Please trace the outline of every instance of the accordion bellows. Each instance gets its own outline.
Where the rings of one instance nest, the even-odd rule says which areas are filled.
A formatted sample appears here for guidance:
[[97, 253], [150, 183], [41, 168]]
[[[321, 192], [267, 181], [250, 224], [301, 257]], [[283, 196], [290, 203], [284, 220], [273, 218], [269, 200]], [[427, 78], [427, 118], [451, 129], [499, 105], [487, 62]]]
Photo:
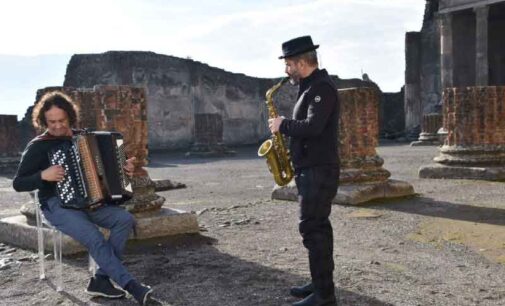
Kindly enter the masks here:
[[61, 165], [65, 170], [65, 175], [62, 181], [56, 183], [56, 193], [60, 200], [63, 207], [80, 209], [91, 208], [105, 202], [120, 204], [132, 197], [132, 186], [130, 181], [123, 169], [126, 159], [122, 134], [115, 132], [96, 131], [98, 132], [85, 132], [73, 136], [71, 140], [64, 142], [49, 152], [50, 165]]

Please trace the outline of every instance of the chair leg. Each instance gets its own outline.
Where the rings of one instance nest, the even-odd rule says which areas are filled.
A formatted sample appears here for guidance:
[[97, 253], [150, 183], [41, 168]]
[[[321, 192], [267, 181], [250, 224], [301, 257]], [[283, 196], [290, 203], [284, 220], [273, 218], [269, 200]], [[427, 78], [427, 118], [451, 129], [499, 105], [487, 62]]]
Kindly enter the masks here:
[[62, 259], [62, 233], [54, 228], [53, 232], [53, 236], [54, 252], [55, 265], [56, 273], [56, 291], [61, 292], [63, 289], [63, 281], [62, 272], [63, 268]]
[[44, 246], [44, 242], [43, 227], [40, 213], [40, 208], [38, 207], [38, 203], [35, 203], [35, 211], [37, 227], [38, 250], [39, 264], [39, 277], [40, 279], [44, 279], [46, 278], [45, 271], [45, 261]]
[[87, 255], [89, 256], [88, 263], [88, 271], [90, 272], [91, 276], [94, 276], [96, 272], [97, 268], [97, 264], [96, 263], [92, 257], [91, 255]]

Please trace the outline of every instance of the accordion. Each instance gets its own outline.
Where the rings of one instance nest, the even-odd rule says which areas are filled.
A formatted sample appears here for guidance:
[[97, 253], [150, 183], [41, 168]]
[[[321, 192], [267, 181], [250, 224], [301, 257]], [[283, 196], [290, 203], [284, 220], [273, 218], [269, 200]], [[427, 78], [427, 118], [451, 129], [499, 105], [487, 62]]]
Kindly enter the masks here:
[[61, 207], [79, 209], [93, 209], [105, 202], [120, 204], [132, 197], [132, 185], [123, 168], [126, 161], [122, 134], [115, 132], [96, 131], [92, 132], [85, 131], [72, 137], [70, 141], [66, 141], [49, 151], [49, 160], [51, 165], [61, 165], [65, 171], [64, 179], [56, 183], [56, 195], [61, 201]]

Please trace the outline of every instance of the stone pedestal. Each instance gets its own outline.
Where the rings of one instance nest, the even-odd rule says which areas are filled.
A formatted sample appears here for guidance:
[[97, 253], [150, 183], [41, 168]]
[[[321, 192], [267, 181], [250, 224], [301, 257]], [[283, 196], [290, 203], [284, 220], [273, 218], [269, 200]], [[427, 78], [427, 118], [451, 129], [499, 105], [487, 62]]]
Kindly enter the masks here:
[[[378, 144], [378, 132], [379, 128], [378, 117], [378, 92], [370, 88], [355, 88], [339, 90], [340, 110], [341, 114], [339, 128], [339, 148], [341, 163], [340, 181], [338, 192], [332, 203], [353, 205], [360, 204], [376, 199], [399, 197], [413, 195], [414, 191], [413, 187], [406, 182], [389, 179], [391, 173], [382, 167], [383, 159], [377, 155], [375, 148]], [[297, 190], [293, 181], [285, 187], [276, 186], [271, 197], [275, 199], [292, 200], [297, 200]]]
[[496, 180], [505, 180], [505, 86], [495, 87], [496, 86], [485, 87], [447, 88], [444, 92], [444, 104], [443, 108], [444, 126], [448, 133], [444, 144], [440, 149], [440, 155], [433, 159], [437, 164], [420, 167], [419, 176], [423, 178], [450, 178]]
[[[136, 236], [132, 234], [129, 239], [132, 243], [136, 240], [141, 240], [179, 234], [186, 234], [199, 233], [198, 223], [195, 215], [179, 210], [166, 208], [162, 208], [155, 211], [134, 214], [137, 222], [136, 229]], [[37, 250], [37, 228], [34, 222], [22, 215], [0, 219], [0, 241], [23, 248]], [[79, 253], [85, 251], [85, 248], [67, 235], [63, 235], [62, 244], [62, 251], [64, 255]], [[46, 251], [52, 252], [52, 237], [49, 229], [44, 228], [44, 246]], [[100, 229], [104, 234], [108, 236], [108, 230]]]
[[223, 122], [221, 114], [211, 113], [201, 113], [199, 114], [195, 114], [195, 133], [194, 131], [195, 142], [186, 154], [187, 157], [212, 157], [233, 156], [236, 152], [228, 149], [223, 143]]
[[439, 129], [442, 127], [442, 114], [434, 113], [430, 113], [432, 114], [427, 114], [423, 115], [422, 130], [420, 134], [419, 140], [411, 143], [411, 146], [436, 145], [440, 145], [440, 138], [438, 134]]

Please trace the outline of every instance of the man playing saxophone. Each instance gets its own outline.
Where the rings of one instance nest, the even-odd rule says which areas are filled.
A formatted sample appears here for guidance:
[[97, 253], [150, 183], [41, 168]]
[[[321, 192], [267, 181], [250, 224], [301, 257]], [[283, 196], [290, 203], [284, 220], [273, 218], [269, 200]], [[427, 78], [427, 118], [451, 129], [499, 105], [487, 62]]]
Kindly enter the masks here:
[[299, 287], [293, 287], [290, 291], [291, 295], [303, 299], [293, 304], [294, 306], [336, 305], [333, 278], [334, 265], [333, 260], [333, 232], [329, 216], [331, 212], [331, 202], [337, 193], [339, 176], [338, 135], [339, 105], [336, 86], [325, 69], [319, 69], [316, 50], [320, 45], [314, 45], [310, 36], [303, 36], [288, 41], [282, 44], [283, 55], [278, 58], [285, 60], [285, 71], [293, 85], [298, 85], [298, 99], [293, 110], [293, 119], [278, 117], [269, 119], [269, 127], [272, 133], [279, 132], [290, 137], [290, 153], [295, 172], [295, 180], [298, 190], [298, 196], [300, 207], [300, 218], [299, 229], [304, 245], [308, 249], [309, 265], [312, 279], [310, 283]]

